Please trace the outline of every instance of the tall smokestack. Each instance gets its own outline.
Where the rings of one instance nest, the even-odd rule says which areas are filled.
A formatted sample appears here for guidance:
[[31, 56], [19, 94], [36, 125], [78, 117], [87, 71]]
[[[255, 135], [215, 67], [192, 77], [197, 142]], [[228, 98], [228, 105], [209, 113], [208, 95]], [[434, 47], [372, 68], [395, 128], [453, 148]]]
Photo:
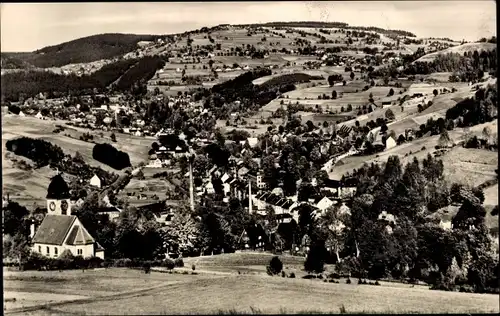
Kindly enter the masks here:
[[190, 207], [192, 212], [194, 212], [195, 208], [194, 199], [194, 191], [193, 174], [192, 165], [194, 157], [195, 156], [191, 155], [189, 161], [189, 173], [190, 189], [189, 187], [190, 193]]
[[31, 222], [30, 227], [30, 238], [32, 239], [34, 237], [35, 233], [35, 226], [34, 222]]
[[251, 215], [252, 211], [252, 200], [251, 187], [251, 183], [249, 179], [249, 212]]

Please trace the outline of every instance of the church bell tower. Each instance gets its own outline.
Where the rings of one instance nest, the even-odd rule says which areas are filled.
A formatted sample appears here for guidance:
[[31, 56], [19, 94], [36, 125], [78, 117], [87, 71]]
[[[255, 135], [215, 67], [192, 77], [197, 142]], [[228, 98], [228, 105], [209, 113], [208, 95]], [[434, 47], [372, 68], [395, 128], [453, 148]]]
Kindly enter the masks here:
[[71, 208], [69, 187], [60, 174], [59, 174], [52, 178], [48, 188], [47, 199], [47, 210], [49, 215], [71, 215]]

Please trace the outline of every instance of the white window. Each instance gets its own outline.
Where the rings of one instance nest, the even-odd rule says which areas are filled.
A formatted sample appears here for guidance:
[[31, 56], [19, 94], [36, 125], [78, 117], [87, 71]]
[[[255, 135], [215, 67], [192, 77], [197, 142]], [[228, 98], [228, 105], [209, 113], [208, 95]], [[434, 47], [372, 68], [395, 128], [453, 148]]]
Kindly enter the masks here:
[[83, 250], [81, 249], [77, 249], [77, 255], [82, 255], [83, 254]]

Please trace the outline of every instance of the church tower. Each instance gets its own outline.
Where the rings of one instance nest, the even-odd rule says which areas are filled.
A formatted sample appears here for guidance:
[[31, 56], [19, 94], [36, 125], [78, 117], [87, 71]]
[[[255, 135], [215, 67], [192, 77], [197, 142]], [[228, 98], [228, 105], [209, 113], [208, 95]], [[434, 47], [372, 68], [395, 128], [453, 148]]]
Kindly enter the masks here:
[[69, 187], [60, 174], [59, 174], [52, 178], [48, 188], [47, 199], [47, 205], [48, 215], [71, 215], [71, 208]]

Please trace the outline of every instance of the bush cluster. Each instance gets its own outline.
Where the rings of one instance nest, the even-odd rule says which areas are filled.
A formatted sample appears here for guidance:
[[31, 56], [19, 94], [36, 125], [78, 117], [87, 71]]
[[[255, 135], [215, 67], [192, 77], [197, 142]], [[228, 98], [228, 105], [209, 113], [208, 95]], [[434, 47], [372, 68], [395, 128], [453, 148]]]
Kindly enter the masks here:
[[117, 170], [121, 170], [131, 166], [129, 155], [126, 153], [118, 150], [111, 145], [106, 143], [102, 144], [96, 144], [93, 149], [93, 158], [98, 161], [108, 165], [113, 168]]
[[[163, 267], [171, 270], [177, 267], [183, 267], [184, 265], [183, 261], [181, 258], [174, 260], [170, 259], [158, 260], [150, 260], [130, 259], [126, 258], [122, 259], [103, 260], [96, 257], [84, 258], [80, 256], [73, 256], [67, 253], [63, 253], [59, 258], [50, 258], [42, 256], [37, 253], [32, 253], [21, 265], [21, 270], [61, 270], [82, 269], [105, 268], [111, 267], [128, 268], [134, 268], [149, 269], [152, 267]], [[3, 263], [7, 266], [13, 266], [18, 264], [13, 264]]]

